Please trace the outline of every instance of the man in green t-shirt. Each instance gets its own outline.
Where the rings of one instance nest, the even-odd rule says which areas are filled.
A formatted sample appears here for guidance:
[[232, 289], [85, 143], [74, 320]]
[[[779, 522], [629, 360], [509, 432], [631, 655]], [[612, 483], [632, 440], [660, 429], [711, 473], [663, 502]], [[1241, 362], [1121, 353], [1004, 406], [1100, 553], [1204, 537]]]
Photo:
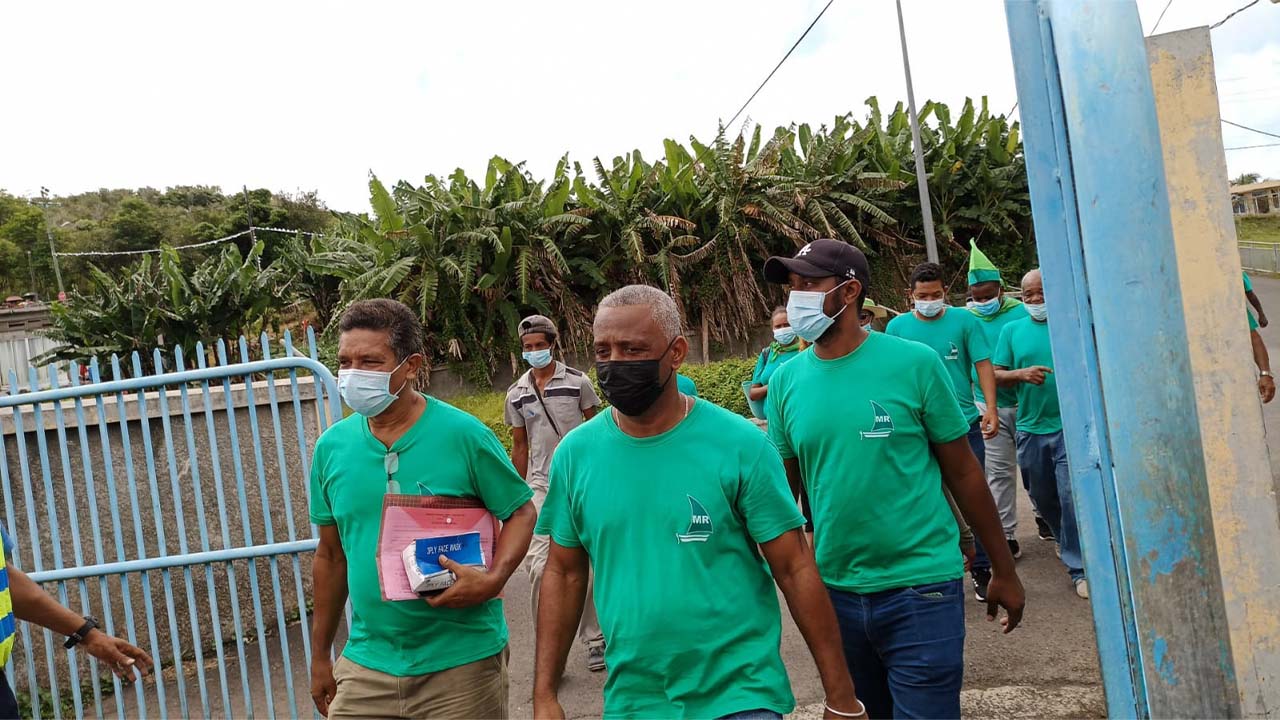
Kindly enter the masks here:
[[1265, 328], [1268, 324], [1268, 320], [1260, 301], [1254, 290], [1253, 285], [1250, 278], [1246, 272], [1242, 272], [1243, 283], [1246, 297], [1249, 303], [1257, 314], [1256, 324], [1260, 327]]
[[781, 625], [774, 580], [782, 591], [817, 664], [831, 713], [863, 718], [837, 637], [836, 619], [800, 530], [803, 520], [787, 490], [782, 464], [769, 439], [744, 418], [680, 392], [673, 380], [688, 351], [674, 300], [654, 287], [635, 285], [616, 291], [601, 301], [594, 325], [594, 348], [600, 385], [612, 408], [565, 436], [552, 461], [550, 488], [537, 529], [552, 539], [537, 621], [534, 717], [564, 717], [556, 691], [583, 605], [589, 568], [595, 568], [594, 599], [605, 637], [609, 676], [604, 689], [605, 717], [719, 718], [741, 714], [779, 719], [795, 705], [779, 649]]
[[[508, 634], [499, 593], [526, 554], [536, 517], [529, 490], [494, 434], [477, 419], [437, 399], [417, 393], [412, 385], [423, 365], [422, 328], [414, 312], [397, 301], [380, 299], [355, 302], [339, 319], [338, 385], [343, 401], [356, 413], [334, 424], [317, 440], [311, 471], [310, 520], [319, 527], [320, 541], [313, 560], [314, 612], [312, 631], [311, 693], [320, 713], [332, 718], [381, 717], [504, 718], [508, 715], [506, 657]], [[442, 556], [441, 564], [457, 576], [454, 585], [426, 600], [384, 601], [376, 562], [383, 502], [387, 493], [434, 495], [477, 499], [503, 523], [492, 559], [486, 556], [487, 571], [461, 566]], [[336, 664], [329, 660], [339, 619], [348, 598], [353, 612], [348, 639]]]
[[[996, 406], [988, 405], [984, 413], [979, 413], [974, 396], [973, 373], [977, 375], [986, 395], [994, 396], [996, 386], [988, 342], [979, 321], [969, 312], [947, 306], [942, 267], [926, 261], [912, 270], [909, 289], [914, 305], [913, 312], [895, 317], [887, 326], [885, 333], [924, 344], [932, 348], [942, 360], [969, 428], [967, 439], [980, 464], [985, 463], [985, 440], [995, 437], [1000, 428]], [[970, 570], [976, 599], [986, 601], [986, 589], [990, 579], [990, 562], [981, 544], [977, 542]], [[1006, 539], [1011, 552], [1016, 559], [1021, 552], [1015, 539]]]
[[1271, 402], [1274, 398], [1276, 393], [1276, 385], [1270, 367], [1268, 350], [1258, 331], [1259, 323], [1247, 310], [1250, 337], [1254, 360], [1258, 370], [1258, 388], [1260, 396], [1264, 404]]
[[1026, 600], [983, 472], [966, 438], [969, 427], [941, 360], [928, 346], [880, 333], [866, 333], [858, 319], [871, 273], [863, 253], [838, 240], [818, 239], [801, 248], [793, 258], [770, 257], [763, 271], [768, 282], [789, 284], [788, 316], [794, 329], [814, 347], [774, 373], [768, 400], [769, 435], [782, 455], [790, 482], [806, 487], [813, 515], [817, 565], [835, 606], [848, 661], [861, 697], [872, 717], [959, 717], [964, 661], [963, 559], [958, 547], [958, 529], [942, 491], [944, 483], [991, 557], [993, 576], [987, 590], [989, 619], [995, 620], [998, 605], [1007, 609], [1006, 632], [1017, 626]]
[[[1015, 434], [1017, 393], [1011, 388], [999, 387], [995, 393], [999, 426], [997, 434], [985, 441], [984, 465], [987, 481], [997, 505], [1006, 539], [1015, 540], [1017, 525], [1017, 458]], [[967, 278], [972, 299], [967, 308], [980, 322], [990, 348], [994, 349], [1001, 331], [1008, 323], [1027, 317], [1022, 302], [1004, 294], [1001, 273], [971, 239], [970, 265]], [[990, 402], [975, 373], [973, 377], [976, 403], [983, 414], [989, 409]], [[1053, 540], [1047, 526], [1037, 515], [1038, 536], [1043, 540]]]
[[1022, 280], [1022, 296], [1029, 316], [1006, 326], [1001, 333], [994, 358], [997, 380], [1003, 386], [1013, 388], [1019, 397], [1016, 440], [1019, 466], [1041, 517], [1048, 525], [1058, 543], [1061, 558], [1080, 598], [1088, 598], [1088, 586], [1085, 577], [1059, 406], [1041, 274], [1038, 269], [1028, 273]]

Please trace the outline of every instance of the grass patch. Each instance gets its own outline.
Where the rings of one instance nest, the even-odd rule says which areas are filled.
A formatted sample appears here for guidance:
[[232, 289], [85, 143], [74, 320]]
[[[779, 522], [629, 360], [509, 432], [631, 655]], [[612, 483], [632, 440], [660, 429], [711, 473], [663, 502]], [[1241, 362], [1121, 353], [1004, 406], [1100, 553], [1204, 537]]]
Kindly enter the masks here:
[[1248, 242], [1280, 244], [1280, 216], [1245, 216], [1235, 218], [1238, 241]]

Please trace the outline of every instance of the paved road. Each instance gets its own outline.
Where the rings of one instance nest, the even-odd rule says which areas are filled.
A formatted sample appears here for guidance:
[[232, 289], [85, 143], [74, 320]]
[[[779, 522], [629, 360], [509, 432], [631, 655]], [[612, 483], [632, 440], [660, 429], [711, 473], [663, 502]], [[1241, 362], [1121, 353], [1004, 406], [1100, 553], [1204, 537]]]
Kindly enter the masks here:
[[[985, 621], [985, 605], [969, 599], [966, 654], [965, 711], [970, 716], [1034, 717], [1049, 716], [1101, 717], [1105, 716], [1089, 603], [1076, 597], [1062, 564], [1056, 558], [1053, 544], [1037, 540], [1029, 503], [1021, 497], [1019, 535], [1024, 552], [1018, 567], [1029, 599], [1023, 626], [1008, 635], [1001, 635], [996, 626]], [[526, 580], [521, 574], [508, 585], [507, 616], [512, 629], [511, 662], [511, 706], [513, 718], [531, 717], [532, 665], [533, 654]], [[822, 702], [822, 690], [814, 667], [797, 629], [784, 612], [783, 652], [797, 700], [802, 707]], [[580, 647], [571, 656], [561, 701], [570, 717], [599, 717], [604, 675], [587, 673]]]
[[[964, 709], [969, 717], [1105, 717], [1089, 603], [1076, 597], [1052, 544], [1037, 540], [1026, 494], [1021, 497], [1019, 535], [1025, 553], [1018, 566], [1029, 600], [1022, 626], [1007, 636], [985, 620], [984, 605], [968, 599]], [[506, 587], [505, 604], [511, 635], [510, 675], [511, 685], [510, 705], [513, 718], [532, 717], [533, 630], [528, 601], [528, 577], [521, 569]], [[268, 709], [258, 647], [249, 644], [245, 663], [255, 717], [292, 716], [295, 708], [305, 717], [310, 707], [309, 678], [301, 662], [295, 660], [292, 681], [295, 704], [289, 704], [279, 638], [266, 642], [275, 707]], [[820, 718], [821, 687], [807, 649], [789, 616], [784, 612], [783, 654], [799, 706], [796, 718]], [[561, 697], [569, 717], [599, 717], [605, 675], [586, 672], [583, 649], [574, 647]], [[231, 712], [224, 711], [217, 688], [217, 662], [206, 663], [214, 716], [246, 716], [238, 662], [226, 663], [231, 703]], [[184, 716], [178, 700], [177, 678], [171, 667], [165, 674], [166, 702], [170, 716]], [[202, 715], [194, 669], [189, 666], [186, 684], [190, 716]], [[292, 625], [287, 642], [296, 658], [302, 654], [301, 627]], [[158, 713], [153, 680], [146, 685], [148, 717]], [[125, 717], [140, 715], [133, 692], [125, 691]], [[116, 717], [114, 701], [107, 701], [106, 717]]]
[[[1018, 567], [1029, 602], [1022, 627], [1006, 637], [984, 619], [982, 604], [968, 601], [964, 711], [970, 717], [1105, 717], [1105, 710], [1096, 655], [1093, 624], [1088, 603], [1076, 598], [1062, 566], [1054, 555], [1052, 544], [1036, 540], [1028, 501], [1021, 495], [1019, 536], [1025, 553]], [[508, 585], [506, 607], [511, 633], [511, 707], [513, 718], [531, 717], [533, 634], [528, 601], [528, 578], [521, 570]], [[796, 628], [784, 612], [783, 652], [798, 702], [797, 718], [819, 718], [822, 694], [813, 665]], [[562, 694], [562, 701], [571, 718], [599, 716], [604, 675], [586, 672], [581, 648], [574, 648]], [[1255, 290], [1277, 323], [1260, 331], [1280, 365], [1280, 279], [1254, 277]], [[278, 716], [292, 715], [284, 680], [284, 669], [278, 640], [271, 640], [268, 652]], [[247, 648], [247, 667], [256, 716], [268, 716], [257, 647]], [[212, 715], [244, 716], [238, 668], [228, 662], [232, 710], [226, 713], [216, 698]], [[306, 669], [298, 666], [293, 678], [296, 707], [304, 717], [310, 706]], [[165, 682], [170, 715], [180, 715], [176, 678], [170, 669]], [[1280, 428], [1280, 403], [1279, 399], [1263, 409], [1267, 427]], [[200, 715], [194, 676], [187, 681], [191, 715]], [[300, 655], [302, 640], [297, 624], [290, 631], [289, 645]], [[136, 699], [126, 692], [125, 715], [137, 715]], [[1280, 448], [1272, 454], [1273, 472], [1280, 479]], [[149, 715], [155, 715], [154, 685], [148, 685]], [[216, 662], [206, 666], [211, 683], [216, 683]], [[114, 715], [112, 706], [105, 715]]]

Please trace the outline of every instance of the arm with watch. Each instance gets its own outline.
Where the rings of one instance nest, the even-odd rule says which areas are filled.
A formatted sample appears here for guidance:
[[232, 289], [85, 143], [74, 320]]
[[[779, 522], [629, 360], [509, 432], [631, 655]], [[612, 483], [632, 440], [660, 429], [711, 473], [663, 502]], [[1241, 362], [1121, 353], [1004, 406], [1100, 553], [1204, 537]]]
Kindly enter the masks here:
[[1254, 360], [1259, 372], [1258, 385], [1259, 393], [1264, 404], [1270, 402], [1276, 394], [1275, 380], [1270, 367], [1268, 350], [1260, 335], [1256, 330], [1252, 330], [1250, 335]]
[[139, 679], [149, 671], [153, 664], [151, 657], [144, 651], [121, 639], [109, 635], [100, 629], [96, 618], [83, 617], [60, 604], [24, 573], [10, 563], [7, 567], [13, 613], [17, 619], [33, 623], [68, 637], [63, 646], [68, 649], [80, 648], [105, 664], [117, 676], [126, 680]]

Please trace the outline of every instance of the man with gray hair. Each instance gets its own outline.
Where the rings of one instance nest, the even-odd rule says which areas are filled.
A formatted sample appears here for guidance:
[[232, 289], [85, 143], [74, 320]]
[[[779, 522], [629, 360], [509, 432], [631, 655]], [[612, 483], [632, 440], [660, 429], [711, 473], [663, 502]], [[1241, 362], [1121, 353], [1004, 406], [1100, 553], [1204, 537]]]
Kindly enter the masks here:
[[788, 490], [781, 460], [768, 438], [743, 417], [679, 392], [674, 379], [688, 352], [676, 305], [666, 293], [649, 286], [628, 286], [602, 300], [594, 324], [594, 351], [600, 384], [612, 407], [565, 436], [552, 460], [549, 489], [537, 531], [552, 537], [537, 617], [534, 717], [564, 717], [556, 692], [582, 609], [591, 568], [595, 568], [594, 599], [605, 638], [609, 675], [604, 692], [605, 716], [780, 718], [795, 707], [779, 648], [781, 625], [774, 580], [781, 589], [816, 662], [826, 693], [827, 717], [863, 717], [842, 652], [835, 615], [801, 531], [804, 520]]

